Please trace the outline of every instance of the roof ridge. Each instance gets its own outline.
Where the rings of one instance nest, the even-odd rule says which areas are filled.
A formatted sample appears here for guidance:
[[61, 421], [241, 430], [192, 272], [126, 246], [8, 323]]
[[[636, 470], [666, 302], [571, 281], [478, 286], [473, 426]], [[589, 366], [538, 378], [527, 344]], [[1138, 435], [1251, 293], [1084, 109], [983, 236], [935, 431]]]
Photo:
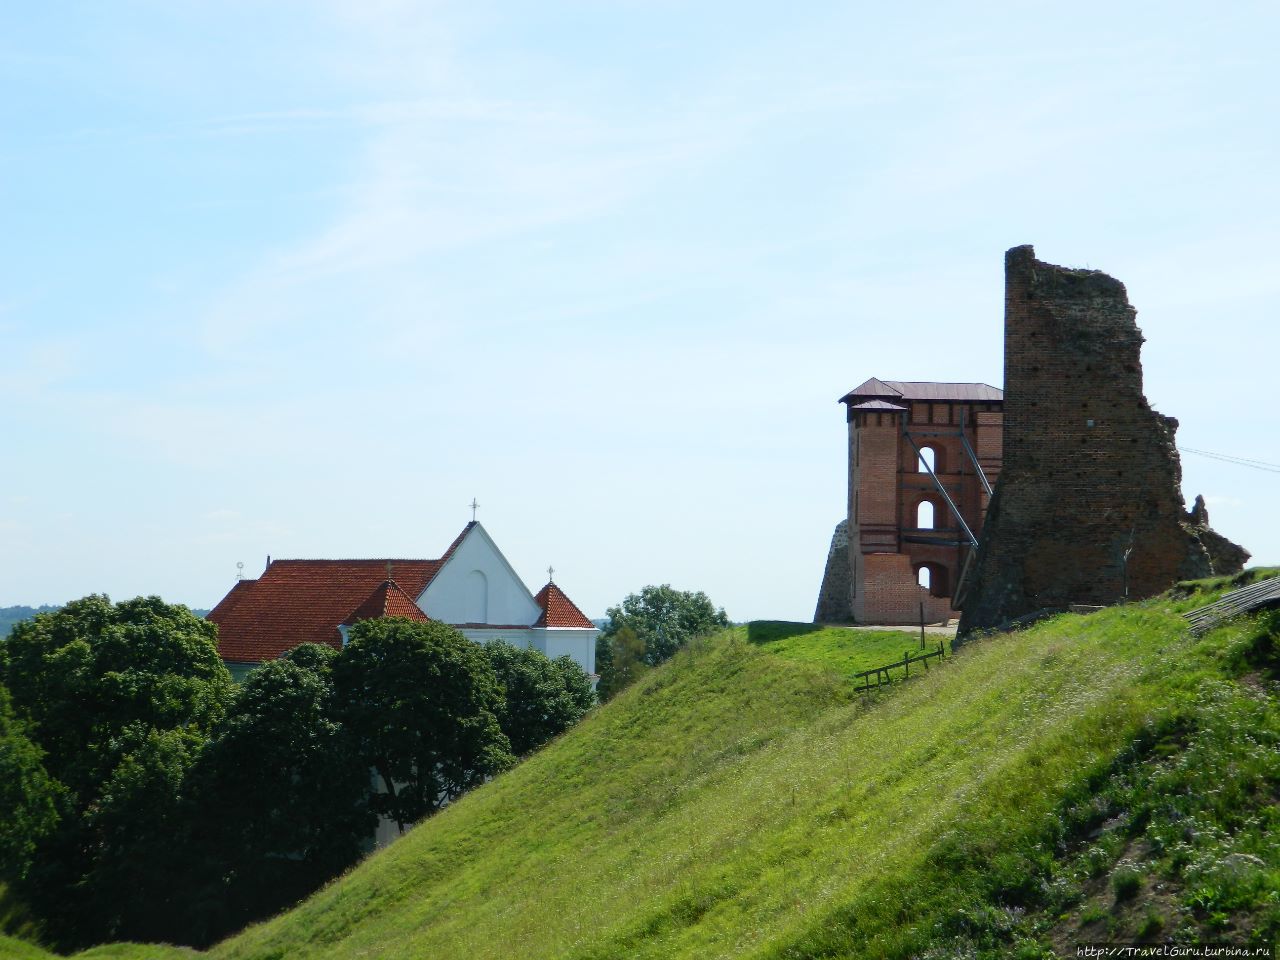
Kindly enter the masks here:
[[439, 559], [427, 558], [393, 557], [332, 557], [330, 558], [278, 558], [273, 560], [272, 565], [283, 563], [380, 563], [384, 564], [389, 561], [393, 563], [437, 563]]
[[440, 559], [442, 564], [449, 559], [460, 545], [472, 528], [479, 525], [479, 521], [473, 520], [467, 523], [463, 529], [446, 550]]

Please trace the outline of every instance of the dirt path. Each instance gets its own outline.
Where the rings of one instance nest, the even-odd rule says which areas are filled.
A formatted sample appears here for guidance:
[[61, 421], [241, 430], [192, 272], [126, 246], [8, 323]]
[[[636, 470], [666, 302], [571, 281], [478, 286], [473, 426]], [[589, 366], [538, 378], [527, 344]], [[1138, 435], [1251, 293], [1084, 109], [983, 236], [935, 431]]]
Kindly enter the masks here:
[[[845, 628], [854, 631], [894, 631], [918, 635], [921, 629], [919, 625], [885, 625], [881, 626], [871, 625], [846, 626]], [[925, 625], [924, 630], [927, 635], [937, 635], [954, 637], [956, 633], [956, 624], [952, 623], [946, 626], [942, 626], [937, 624]]]

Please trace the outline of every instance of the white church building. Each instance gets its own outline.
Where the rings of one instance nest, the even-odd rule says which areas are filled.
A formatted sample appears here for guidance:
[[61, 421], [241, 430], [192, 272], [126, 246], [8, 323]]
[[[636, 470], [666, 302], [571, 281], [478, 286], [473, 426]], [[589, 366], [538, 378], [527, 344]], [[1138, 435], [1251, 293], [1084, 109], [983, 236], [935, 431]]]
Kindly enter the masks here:
[[512, 644], [537, 649], [549, 657], [570, 656], [594, 680], [596, 627], [551, 579], [535, 594], [530, 591], [480, 523], [472, 520], [439, 559], [270, 560], [260, 578], [240, 580], [207, 617], [219, 627], [219, 653], [237, 680], [261, 663], [279, 657], [301, 643], [314, 642], [342, 649], [351, 626], [361, 620], [394, 615], [448, 623], [476, 642], [500, 638]]

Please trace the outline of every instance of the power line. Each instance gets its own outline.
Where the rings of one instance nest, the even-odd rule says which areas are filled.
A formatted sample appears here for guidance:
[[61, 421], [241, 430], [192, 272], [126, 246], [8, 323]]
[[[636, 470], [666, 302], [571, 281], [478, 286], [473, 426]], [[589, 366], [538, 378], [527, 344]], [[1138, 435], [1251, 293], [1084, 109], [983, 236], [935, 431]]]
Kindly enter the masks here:
[[1280, 464], [1231, 456], [1188, 447], [1181, 447], [1181, 451], [1267, 472], [1280, 473]]

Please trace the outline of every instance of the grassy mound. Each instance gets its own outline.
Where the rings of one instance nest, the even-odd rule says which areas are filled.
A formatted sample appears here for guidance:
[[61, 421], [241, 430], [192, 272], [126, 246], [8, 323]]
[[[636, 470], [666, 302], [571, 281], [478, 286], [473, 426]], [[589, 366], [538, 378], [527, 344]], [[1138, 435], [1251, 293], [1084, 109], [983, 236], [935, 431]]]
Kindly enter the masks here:
[[1180, 598], [1049, 620], [1029, 630], [975, 641], [942, 667], [873, 694], [854, 694], [847, 674], [900, 656], [912, 639], [895, 633], [886, 659], [873, 635], [774, 625], [736, 628], [681, 654], [522, 765], [465, 798], [290, 912], [212, 949], [215, 960], [432, 956], [559, 958], [1044, 957], [1073, 954], [1076, 941], [1149, 939], [1274, 944], [1280, 931], [1280, 715], [1275, 704], [1280, 615], [1233, 622], [1198, 639], [1190, 637], [1177, 613], [1213, 598], [1208, 586]]
[[[925, 637], [926, 648], [921, 649], [918, 635], [900, 630], [866, 630], [779, 621], [756, 621], [746, 627], [747, 638], [773, 655], [799, 662], [822, 667], [850, 677], [862, 671], [901, 661], [908, 655], [914, 656], [936, 650], [940, 643], [948, 655], [951, 648], [951, 636], [930, 634]], [[906, 679], [906, 673], [901, 667], [889, 673], [895, 679]], [[917, 664], [913, 669], [917, 672], [928, 668]]]
[[1052, 620], [1033, 629], [972, 644], [959, 658], [883, 695], [857, 699], [844, 678], [856, 654], [825, 653], [829, 631], [730, 632], [677, 658], [518, 769], [470, 796], [294, 911], [218, 947], [218, 958], [462, 955], [470, 957], [756, 957], [1041, 955], [1079, 939], [1138, 934], [1271, 942], [1279, 927], [1275, 808], [1280, 730], [1265, 674], [1248, 665], [1269, 626], [1238, 622], [1197, 641], [1188, 636], [1173, 604], [1156, 603]]

